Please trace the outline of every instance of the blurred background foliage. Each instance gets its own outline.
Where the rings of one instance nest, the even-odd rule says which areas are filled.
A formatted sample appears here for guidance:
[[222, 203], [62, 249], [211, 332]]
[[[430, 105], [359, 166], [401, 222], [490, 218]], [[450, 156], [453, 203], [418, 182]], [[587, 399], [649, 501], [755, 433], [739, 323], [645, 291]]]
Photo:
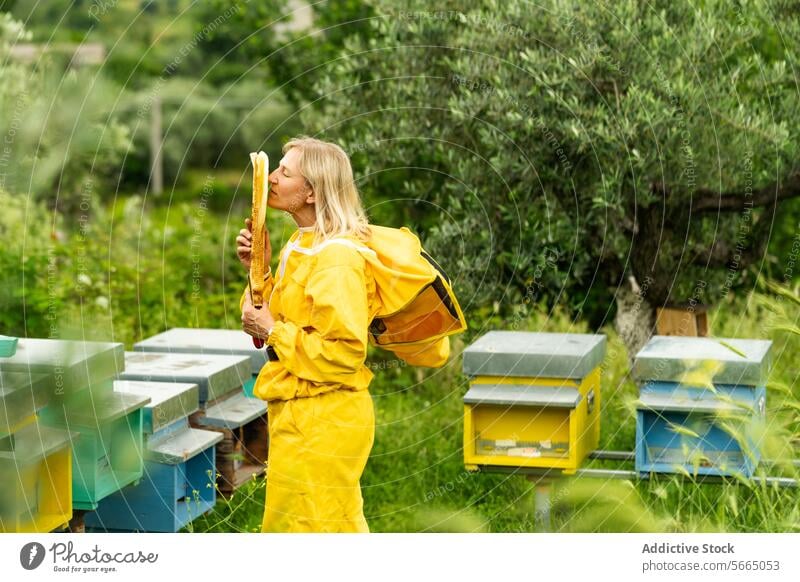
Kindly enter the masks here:
[[[777, 354], [770, 400], [777, 454], [798, 435], [797, 302], [800, 266], [797, 53], [800, 42], [800, 3], [793, 1], [623, 2], [444, 0], [434, 6], [420, 0], [241, 1], [205, 0], [53, 0], [39, 3], [0, 1], [0, 333], [42, 338], [71, 328], [84, 337], [131, 343], [175, 326], [239, 328], [238, 298], [244, 283], [232, 243], [250, 204], [249, 151], [264, 149], [276, 160], [282, 143], [299, 132], [335, 141], [348, 150], [372, 222], [413, 228], [451, 276], [470, 325], [446, 369], [434, 371], [393, 368], [385, 353], [371, 353], [379, 434], [363, 481], [368, 520], [377, 531], [528, 531], [534, 529], [532, 484], [517, 476], [466, 474], [461, 463], [461, 348], [488, 329], [605, 332], [611, 338], [603, 382], [603, 449], [631, 449], [635, 422], [626, 403], [637, 391], [629, 376], [629, 356], [636, 343], [616, 322], [625, 310], [651, 316], [655, 306], [693, 301], [710, 305], [711, 333], [723, 337], [773, 338]], [[564, 531], [794, 531], [799, 523], [797, 492], [757, 490], [744, 484], [699, 488], [678, 482], [572, 485], [558, 496], [555, 526]], [[263, 482], [254, 485], [194, 526], [209, 531], [248, 531], [260, 524]], [[151, 179], [151, 125], [158, 106], [165, 191], [156, 194]], [[272, 214], [268, 222], [276, 251], [295, 229], [290, 217]], [[635, 323], [650, 334], [652, 318]], [[79, 59], [79, 48], [100, 57]]]

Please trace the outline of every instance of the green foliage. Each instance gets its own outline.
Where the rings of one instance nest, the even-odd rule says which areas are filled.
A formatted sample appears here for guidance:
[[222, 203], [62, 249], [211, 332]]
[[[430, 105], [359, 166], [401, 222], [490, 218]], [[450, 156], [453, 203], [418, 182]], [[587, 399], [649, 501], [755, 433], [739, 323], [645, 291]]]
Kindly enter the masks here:
[[196, 13], [196, 30], [203, 31], [207, 23], [220, 21], [220, 15], [225, 15], [224, 21], [209, 32], [201, 50], [213, 66], [209, 71], [209, 77], [218, 82], [227, 82], [252, 73], [255, 64], [268, 71], [268, 85], [281, 88], [292, 103], [311, 102], [324, 96], [317, 79], [325, 72], [333, 69], [348, 38], [369, 31], [368, 23], [375, 13], [370, 5], [356, 0], [330, 0], [312, 3], [314, 25], [312, 30], [291, 30], [296, 7], [283, 0], [273, 0], [232, 4], [225, 0], [209, 0], [200, 4]]
[[62, 304], [59, 298], [53, 297], [51, 303], [47, 288], [48, 264], [57, 260], [50, 238], [50, 226], [55, 216], [47, 212], [43, 205], [19, 196], [12, 196], [0, 190], [0, 239], [3, 243], [0, 253], [0, 328], [4, 335], [25, 336], [27, 331], [32, 337], [48, 337], [53, 314], [58, 312]]
[[[23, 193], [39, 201], [47, 200], [50, 206], [72, 213], [76, 211], [82, 195], [100, 182], [106, 183], [121, 161], [130, 144], [126, 127], [118, 122], [106, 95], [115, 90], [103, 78], [86, 71], [64, 70], [60, 64], [46, 58], [37, 65], [11, 62], [0, 67], [0, 108], [5, 114], [0, 120], [0, 135], [4, 136], [0, 160], [0, 187], [10, 193]], [[30, 36], [18, 22], [4, 14], [0, 16], [0, 59], [5, 63], [10, 45]]]
[[[534, 485], [520, 476], [465, 472], [463, 467], [461, 350], [487, 329], [584, 332], [606, 319], [615, 284], [628, 274], [652, 279], [648, 300], [686, 299], [702, 280], [704, 299], [718, 304], [710, 313], [712, 334], [722, 337], [772, 337], [776, 356], [769, 388], [769, 422], [761, 439], [774, 473], [794, 478], [800, 403], [793, 357], [800, 347], [796, 288], [735, 294], [747, 281], [746, 260], [730, 265], [736, 248], [761, 260], [772, 279], [794, 286], [799, 268], [795, 199], [786, 206], [687, 213], [720, 190], [737, 199], [796, 168], [798, 104], [789, 72], [797, 60], [798, 12], [787, 2], [637, 3], [446, 1], [432, 9], [427, 3], [345, 0], [316, 3], [315, 35], [277, 30], [286, 2], [118, 2], [87, 23], [89, 3], [58, 0], [33, 6], [16, 2], [15, 15], [30, 9], [35, 32], [49, 34], [53, 18], [67, 17], [55, 34], [58, 40], [115, 39], [136, 19], [103, 68], [136, 94], [127, 95], [92, 71], [69, 71], [56, 58], [31, 66], [6, 59], [9, 45], [29, 37], [20, 23], [0, 13], [0, 133], [13, 141], [0, 155], [0, 334], [37, 337], [76, 335], [131, 344], [173, 326], [239, 328], [238, 302], [245, 278], [231, 246], [249, 206], [248, 152], [258, 148], [273, 152], [297, 129], [339, 142], [351, 153], [374, 222], [413, 227], [454, 277], [471, 329], [453, 344], [454, 359], [443, 369], [427, 371], [406, 367], [377, 350], [370, 354], [377, 423], [375, 446], [362, 481], [367, 518], [373, 531], [534, 531]], [[553, 526], [561, 531], [799, 531], [799, 493], [741, 482], [700, 486], [678, 477], [644, 482], [561, 482], [554, 491]], [[601, 381], [602, 449], [631, 450], [635, 429], [628, 355], [622, 339], [606, 324], [609, 343]], [[122, 164], [123, 187], [143, 185], [149, 173], [148, 101], [156, 95], [173, 102], [164, 108], [166, 178], [179, 186], [160, 198], [114, 195]], [[190, 531], [259, 531], [265, 481], [258, 478], [190, 526]], [[272, 213], [268, 227], [278, 250], [295, 228], [290, 218]], [[762, 226], [774, 224], [771, 257], [761, 253]], [[290, 103], [312, 104], [299, 117], [291, 114]], [[613, 461], [590, 461], [593, 467], [619, 468]], [[191, 5], [192, 10], [176, 21], [171, 13]], [[283, 85], [288, 98], [272, 92]]]
[[[341, 143], [352, 155], [370, 205], [390, 205], [398, 219], [431, 228], [426, 243], [457, 277], [460, 291], [476, 309], [500, 300], [502, 309], [514, 309], [534, 288], [537, 298], [576, 309], [593, 309], [596, 322], [606, 320], [614, 289], [631, 273], [641, 282], [649, 278], [648, 299], [654, 306], [667, 301], [689, 301], [702, 280], [700, 300], [712, 303], [747, 282], [747, 259], [760, 262], [771, 223], [784, 217], [771, 206], [746, 210], [746, 196], [796, 168], [799, 103], [790, 71], [800, 41], [800, 20], [791, 3], [750, 1], [740, 8], [727, 2], [683, 3], [597, 2], [449, 1], [432, 8], [427, 2], [366, 2], [377, 13], [366, 32], [349, 38], [342, 58], [312, 73], [317, 92], [325, 98], [303, 114], [307, 132]], [[720, 190], [726, 203], [737, 200], [741, 208], [717, 211]]]
[[[49, 0], [45, 2], [25, 2], [16, 4], [12, 12], [18, 20], [24, 21], [37, 39], [46, 39], [55, 44], [68, 43], [100, 43], [108, 52], [102, 66], [102, 73], [110, 80], [129, 89], [136, 90], [149, 86], [154, 79], [162, 75], [166, 67], [174, 61], [176, 55], [193, 41], [190, 6], [198, 3], [193, 0], [160, 0], [156, 2], [135, 0]], [[190, 53], [183, 63], [184, 68], [196, 72], [199, 60]]]
[[[253, 75], [262, 80], [268, 76], [267, 72], [275, 74], [268, 62], [262, 64], [261, 60], [280, 47], [274, 26], [291, 19], [285, 0], [265, 0], [258, 2], [228, 2], [224, 0], [207, 0], [195, 6], [194, 15], [194, 29], [196, 34], [204, 31], [205, 40], [200, 49], [203, 60], [208, 68], [207, 75], [210, 82], [223, 84]], [[216, 23], [213, 30], [209, 30], [209, 23]], [[270, 83], [276, 87], [280, 83]]]
[[[181, 201], [167, 206], [155, 206], [139, 196], [118, 199], [113, 205], [105, 205], [98, 196], [83, 196], [75, 221], [69, 223], [40, 204], [0, 192], [0, 203], [6, 210], [0, 217], [0, 236], [9, 242], [0, 250], [3, 284], [0, 293], [0, 328], [4, 335], [39, 337], [76, 333], [86, 339], [123, 341], [129, 349], [137, 341], [173, 327], [240, 328], [239, 298], [247, 278], [235, 255], [234, 240], [249, 211], [249, 192], [246, 207], [234, 199], [226, 201], [224, 213], [213, 213], [215, 190], [211, 181]], [[269, 229], [276, 249], [281, 248], [295, 228], [284, 215], [270, 215]]]
[[[129, 188], [148, 183], [150, 169], [150, 117], [157, 97], [162, 103], [163, 158], [165, 190], [182, 183], [187, 169], [200, 167], [211, 173], [222, 167], [246, 169], [250, 165], [249, 152], [261, 149], [271, 152], [279, 151], [284, 140], [297, 129], [289, 117], [290, 110], [281, 92], [265, 90], [261, 84], [253, 81], [241, 82], [225, 88], [214, 88], [197, 79], [176, 77], [158, 82], [150, 89], [133, 95], [126, 103], [122, 118], [131, 129], [133, 146], [125, 161], [124, 172], [124, 185]], [[247, 178], [241, 174], [242, 183], [247, 186]]]

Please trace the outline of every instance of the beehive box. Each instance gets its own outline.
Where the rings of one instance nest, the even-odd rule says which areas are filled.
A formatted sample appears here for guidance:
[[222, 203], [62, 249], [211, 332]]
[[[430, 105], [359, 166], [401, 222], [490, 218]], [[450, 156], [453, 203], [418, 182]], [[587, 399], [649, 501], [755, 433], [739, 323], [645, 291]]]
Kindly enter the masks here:
[[142, 407], [148, 402], [148, 398], [112, 392], [94, 396], [89, 400], [75, 398], [63, 404], [50, 403], [41, 413], [43, 423], [53, 427], [77, 431], [81, 437], [72, 443], [73, 457], [73, 508], [84, 510], [93, 510], [101, 500], [122, 488], [139, 480], [143, 473], [144, 462], [143, 453]]
[[230, 495], [255, 475], [262, 475], [265, 471], [268, 452], [267, 407], [265, 402], [251, 398], [237, 392], [214, 403], [191, 417], [192, 425], [216, 431], [223, 437], [217, 445], [217, 483], [220, 493], [225, 496]]
[[86, 527], [92, 531], [176, 532], [213, 507], [216, 501], [215, 476], [215, 445], [224, 438], [217, 432], [189, 428], [187, 417], [199, 409], [199, 392], [196, 384], [128, 381], [117, 381], [114, 385], [116, 391], [150, 397], [150, 403], [145, 407], [143, 421], [146, 438], [146, 459], [143, 478], [138, 485], [126, 488], [103, 500], [95, 511], [85, 516]]
[[125, 352], [125, 370], [119, 375], [119, 379], [124, 380], [189, 383], [198, 384], [200, 408], [204, 408], [208, 402], [217, 400], [233, 391], [242, 391], [242, 386], [252, 375], [252, 364], [249, 357], [241, 356], [160, 353], [154, 352]]
[[[14, 356], [0, 359], [0, 372], [37, 375], [47, 386], [49, 403], [39, 411], [41, 425], [80, 434], [78, 438], [71, 440], [72, 458], [72, 500], [74, 509], [93, 509], [101, 499], [122, 487], [140, 478], [143, 470], [141, 412], [144, 402], [131, 397], [122, 397], [113, 393], [112, 380], [124, 366], [123, 346], [119, 343], [26, 338], [19, 340]], [[21, 410], [30, 405], [29, 399], [25, 398], [17, 405]]]
[[267, 456], [267, 436], [266, 405], [263, 401], [246, 397], [242, 389], [243, 383], [252, 376], [252, 362], [249, 357], [193, 354], [176, 354], [149, 352], [126, 352], [126, 370], [122, 377], [130, 379], [196, 383], [200, 389], [200, 410], [190, 416], [190, 426], [197, 428], [205, 428], [219, 432], [224, 437], [216, 446], [216, 457], [219, 493], [229, 495], [254, 475], [264, 473]]
[[65, 527], [72, 517], [72, 462], [70, 442], [79, 435], [41, 425], [32, 417], [12, 434], [0, 438], [0, 473], [3, 485], [0, 495], [0, 533], [46, 532]]
[[604, 335], [493, 331], [484, 335], [466, 349], [463, 356], [463, 370], [470, 380], [470, 387], [464, 398], [464, 455], [466, 468], [474, 470], [482, 466], [507, 466], [558, 469], [568, 474], [575, 471], [599, 441], [600, 368], [605, 352], [606, 339]]
[[632, 373], [640, 388], [637, 411], [635, 463], [639, 473], [671, 473], [725, 476], [738, 475], [751, 477], [761, 457], [759, 440], [766, 413], [766, 381], [770, 367], [771, 341], [661, 336], [654, 336], [636, 356]]
[[67, 399], [77, 394], [87, 391], [106, 393], [111, 389], [108, 381], [116, 376], [124, 367], [124, 349], [121, 343], [24, 338], [19, 340], [14, 356], [0, 358], [0, 371], [45, 375], [52, 386], [52, 397]]
[[14, 432], [24, 423], [30, 419], [50, 401], [52, 383], [45, 374], [32, 374], [20, 372], [12, 372], [0, 371], [0, 439]]
[[134, 351], [191, 354], [208, 354], [238, 356], [244, 356], [250, 358], [252, 366], [252, 377], [245, 381], [243, 385], [244, 392], [248, 397], [253, 397], [253, 389], [256, 377], [268, 359], [266, 350], [257, 348], [253, 345], [252, 338], [241, 330], [232, 330], [201, 328], [197, 329], [189, 328], [173, 328], [134, 344]]

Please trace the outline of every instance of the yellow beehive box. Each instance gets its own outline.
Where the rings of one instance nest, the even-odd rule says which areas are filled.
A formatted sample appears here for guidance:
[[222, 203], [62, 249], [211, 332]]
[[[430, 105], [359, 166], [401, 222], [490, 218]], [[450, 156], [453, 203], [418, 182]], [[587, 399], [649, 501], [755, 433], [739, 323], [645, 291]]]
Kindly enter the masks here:
[[464, 373], [470, 378], [470, 387], [464, 398], [464, 457], [466, 467], [471, 470], [493, 466], [524, 467], [561, 470], [568, 474], [573, 473], [599, 442], [600, 365], [604, 356], [606, 339], [604, 335], [496, 331], [487, 333], [465, 350], [463, 360]]
[[77, 434], [40, 425], [34, 416], [25, 426], [7, 437], [4, 450], [0, 450], [0, 472], [6, 485], [0, 495], [0, 532], [48, 532], [66, 526], [72, 516], [72, 461], [70, 443]]

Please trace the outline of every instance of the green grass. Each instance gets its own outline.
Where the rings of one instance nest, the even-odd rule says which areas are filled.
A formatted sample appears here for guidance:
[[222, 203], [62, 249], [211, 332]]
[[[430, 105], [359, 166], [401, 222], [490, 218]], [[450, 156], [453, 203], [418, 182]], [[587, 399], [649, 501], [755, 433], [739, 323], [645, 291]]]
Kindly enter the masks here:
[[[9, 279], [1, 298], [4, 334], [47, 337], [49, 307], [57, 306], [62, 330], [73, 330], [80, 338], [122, 341], [129, 350], [134, 342], [170, 327], [185, 326], [235, 328], [238, 324], [238, 301], [243, 282], [231, 242], [242, 220], [237, 211], [224, 215], [202, 211], [200, 197], [163, 208], [138, 198], [119, 199], [114, 208], [95, 207], [85, 237], [92, 243], [80, 245], [71, 233], [63, 243], [55, 243], [56, 281], [47, 280], [47, 248], [22, 249], [12, 245], [0, 253], [5, 273], [26, 273], [25, 295], [19, 277]], [[466, 388], [459, 355], [464, 346], [489, 329], [508, 329], [581, 332], [588, 329], [557, 310], [537, 309], [513, 320], [513, 326], [489, 313], [474, 315], [469, 332], [453, 342], [453, 359], [440, 371], [398, 367], [386, 353], [373, 353], [369, 360], [376, 368], [371, 388], [377, 419], [375, 444], [362, 481], [366, 515], [372, 531], [535, 531], [534, 484], [521, 475], [472, 473], [464, 471], [462, 456], [462, 397]], [[800, 527], [800, 498], [797, 490], [775, 490], [744, 483], [705, 486], [669, 477], [652, 482], [562, 480], [554, 486], [553, 530], [564, 531], [797, 531]], [[800, 311], [794, 300], [770, 301], [765, 291], [743, 295], [731, 294], [711, 312], [711, 330], [716, 337], [773, 338], [774, 363], [768, 395], [768, 457], [782, 459], [795, 455], [800, 431], [800, 403], [796, 364], [800, 335], [791, 333]], [[629, 377], [628, 354], [611, 328], [604, 329], [610, 340], [603, 365], [600, 449], [632, 450], [634, 443], [635, 420], [631, 404], [638, 390]], [[256, 531], [260, 528], [265, 489], [263, 480], [256, 480], [191, 525], [193, 531]], [[281, 216], [273, 216], [270, 224], [276, 250], [293, 229]], [[589, 466], [624, 467], [618, 463], [592, 461]], [[8, 240], [24, 240], [20, 232]], [[193, 284], [200, 285], [200, 294], [193, 293]], [[82, 275], [88, 283], [76, 286]], [[787, 467], [775, 469], [793, 475]]]
[[[535, 531], [534, 484], [521, 475], [473, 473], [465, 471], [462, 458], [462, 398], [466, 379], [460, 374], [461, 358], [456, 355], [443, 370], [388, 368], [377, 372], [371, 387], [377, 413], [376, 441], [362, 481], [366, 516], [373, 532], [461, 531], [520, 532]], [[800, 495], [797, 489], [780, 489], [745, 481], [720, 484], [700, 484], [678, 477], [667, 477], [652, 481], [629, 481], [590, 479], [561, 479], [553, 485], [552, 529], [556, 531], [671, 532], [771, 532], [800, 530]], [[800, 337], [770, 330], [765, 322], [770, 321], [769, 312], [753, 295], [722, 303], [711, 313], [712, 333], [719, 337], [771, 337], [775, 342], [773, 378], [791, 387], [788, 395], [769, 391], [770, 440], [767, 446], [771, 458], [787, 457], [786, 439], [796, 433], [797, 415], [786, 414], [798, 402], [794, 356], [800, 346]], [[608, 327], [609, 345], [602, 378], [601, 449], [633, 450], [635, 419], [630, 403], [638, 391], [629, 377], [627, 353], [614, 331]], [[259, 480], [229, 501], [219, 503], [214, 512], [194, 523], [194, 531], [257, 531], [263, 509], [264, 481]], [[552, 331], [575, 329], [564, 316], [532, 318], [526, 328]], [[588, 467], [631, 468], [620, 462], [591, 461]], [[793, 476], [791, 469], [778, 467], [773, 471]], [[456, 354], [463, 350], [463, 341], [453, 342]]]

